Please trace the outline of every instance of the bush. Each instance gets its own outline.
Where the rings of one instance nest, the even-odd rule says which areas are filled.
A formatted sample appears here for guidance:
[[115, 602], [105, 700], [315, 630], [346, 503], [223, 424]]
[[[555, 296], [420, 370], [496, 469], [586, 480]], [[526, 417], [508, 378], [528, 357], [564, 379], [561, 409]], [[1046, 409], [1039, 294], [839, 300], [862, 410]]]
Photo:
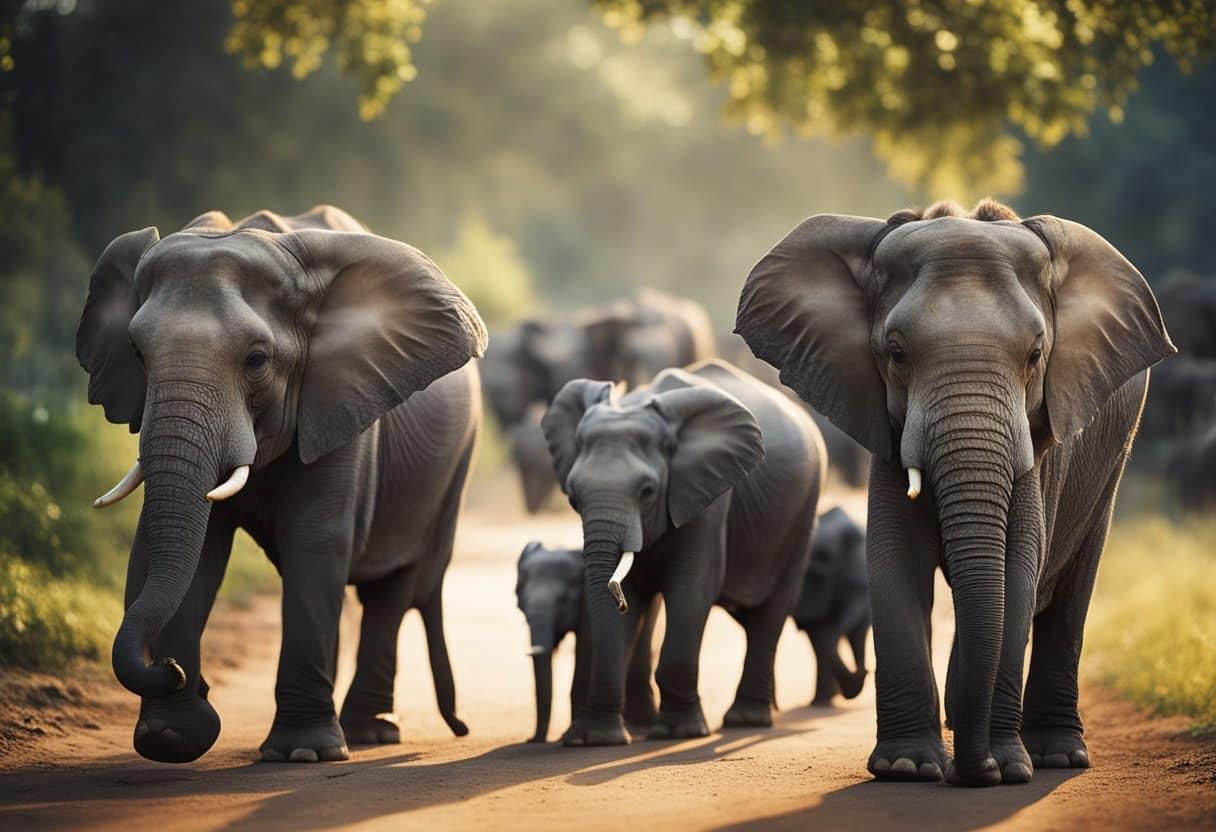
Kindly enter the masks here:
[[1101, 568], [1087, 631], [1086, 651], [1097, 677], [1127, 697], [1162, 714], [1191, 717], [1197, 731], [1216, 731], [1216, 523], [1209, 521], [1178, 526], [1159, 516], [1122, 521], [1113, 526]]

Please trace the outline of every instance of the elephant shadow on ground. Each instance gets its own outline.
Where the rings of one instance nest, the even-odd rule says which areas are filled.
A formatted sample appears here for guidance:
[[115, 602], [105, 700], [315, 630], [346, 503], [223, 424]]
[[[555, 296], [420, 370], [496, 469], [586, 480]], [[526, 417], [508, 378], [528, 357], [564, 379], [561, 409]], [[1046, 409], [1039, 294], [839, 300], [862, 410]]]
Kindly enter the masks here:
[[719, 827], [715, 832], [752, 832], [780, 830], [896, 828], [906, 826], [911, 819], [915, 829], [937, 832], [966, 832], [987, 828], [1006, 820], [1048, 797], [1054, 790], [1084, 771], [1063, 769], [1036, 772], [1030, 784], [978, 789], [963, 789], [940, 783], [885, 783], [869, 780], [844, 787], [829, 793], [813, 805], [780, 814]]
[[[776, 726], [771, 729], [730, 729], [693, 740], [639, 741], [627, 746], [565, 749], [555, 744], [515, 743], [496, 747], [476, 756], [419, 764], [420, 754], [411, 752], [366, 758], [357, 750], [349, 762], [319, 765], [282, 764], [238, 761], [222, 767], [173, 770], [134, 762], [128, 753], [59, 771], [54, 784], [39, 767], [13, 771], [6, 775], [8, 798], [0, 798], [0, 828], [75, 826], [104, 815], [115, 826], [140, 823], [150, 805], [168, 808], [184, 800], [223, 798], [224, 828], [322, 830], [472, 800], [526, 784], [564, 776], [566, 784], [590, 787], [653, 766], [686, 765], [731, 759], [740, 752], [764, 742], [813, 729]], [[72, 789], [60, 788], [65, 775], [73, 781]]]

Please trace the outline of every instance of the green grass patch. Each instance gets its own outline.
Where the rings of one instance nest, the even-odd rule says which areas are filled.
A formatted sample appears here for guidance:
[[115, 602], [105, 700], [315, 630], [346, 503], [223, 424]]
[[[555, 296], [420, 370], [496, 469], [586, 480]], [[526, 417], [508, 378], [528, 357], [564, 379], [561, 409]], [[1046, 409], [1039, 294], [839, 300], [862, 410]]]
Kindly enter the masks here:
[[1137, 703], [1148, 706], [1161, 715], [1183, 715], [1193, 720], [1196, 732], [1216, 732], [1216, 522], [1208, 520], [1176, 524], [1161, 516], [1141, 516], [1115, 523], [1104, 554], [1086, 634], [1087, 665], [1096, 678]]

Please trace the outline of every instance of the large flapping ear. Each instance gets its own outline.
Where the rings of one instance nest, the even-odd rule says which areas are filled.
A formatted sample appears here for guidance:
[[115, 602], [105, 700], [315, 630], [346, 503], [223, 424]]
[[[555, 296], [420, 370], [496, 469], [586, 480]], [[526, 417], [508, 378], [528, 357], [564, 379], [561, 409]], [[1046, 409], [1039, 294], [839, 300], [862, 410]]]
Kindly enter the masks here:
[[1055, 311], [1055, 328], [1045, 376], [1045, 401], [1053, 437], [1060, 442], [1084, 429], [1115, 391], [1139, 373], [1176, 351], [1168, 336], [1155, 297], [1140, 272], [1099, 234], [1080, 224], [1050, 216], [1038, 216], [1024, 222], [1044, 240], [1052, 255], [1052, 289]]
[[886, 224], [879, 219], [817, 214], [796, 227], [753, 267], [743, 287], [734, 330], [744, 338], [754, 355], [780, 369], [780, 380], [847, 434], [886, 460], [891, 454], [891, 432], [887, 413], [885, 388], [870, 347], [870, 315], [861, 277], [869, 246]]
[[706, 384], [659, 393], [649, 402], [675, 430], [676, 442], [672, 455], [668, 486], [668, 509], [673, 525], [679, 527], [694, 519], [727, 490], [742, 480], [764, 457], [764, 444], [761, 430], [752, 412], [738, 400], [721, 389]]
[[541, 423], [552, 459], [556, 477], [563, 492], [568, 494], [567, 481], [577, 455], [576, 430], [586, 411], [595, 404], [609, 400], [613, 392], [612, 382], [576, 379], [567, 383], [559, 392], [543, 417]]
[[160, 239], [156, 228], [150, 227], [120, 235], [109, 244], [95, 265], [89, 281], [88, 297], [79, 322], [76, 337], [76, 354], [81, 366], [89, 373], [88, 402], [102, 405], [106, 418], [111, 422], [129, 425], [131, 433], [138, 432], [143, 414], [146, 385], [144, 370], [130, 341], [128, 326], [140, 304], [134, 280], [136, 266], [145, 252]]
[[299, 402], [297, 427], [300, 458], [308, 464], [353, 439], [379, 417], [437, 379], [457, 369], [484, 352], [487, 341], [486, 329], [473, 305], [423, 253], [409, 245], [367, 233], [310, 229], [284, 235], [279, 239], [313, 277], [320, 302], [310, 337]]

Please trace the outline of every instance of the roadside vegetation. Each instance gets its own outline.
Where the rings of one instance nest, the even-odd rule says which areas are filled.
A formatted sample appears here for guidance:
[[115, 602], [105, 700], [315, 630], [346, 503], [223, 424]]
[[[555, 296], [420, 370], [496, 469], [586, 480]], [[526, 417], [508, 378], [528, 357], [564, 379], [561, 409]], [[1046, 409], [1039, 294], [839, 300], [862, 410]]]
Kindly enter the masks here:
[[1156, 714], [1188, 716], [1197, 733], [1216, 733], [1216, 579], [1216, 522], [1211, 520], [1175, 522], [1162, 515], [1138, 515], [1115, 522], [1103, 558], [1087, 628], [1084, 665], [1092, 677], [1135, 702], [1150, 707]]

